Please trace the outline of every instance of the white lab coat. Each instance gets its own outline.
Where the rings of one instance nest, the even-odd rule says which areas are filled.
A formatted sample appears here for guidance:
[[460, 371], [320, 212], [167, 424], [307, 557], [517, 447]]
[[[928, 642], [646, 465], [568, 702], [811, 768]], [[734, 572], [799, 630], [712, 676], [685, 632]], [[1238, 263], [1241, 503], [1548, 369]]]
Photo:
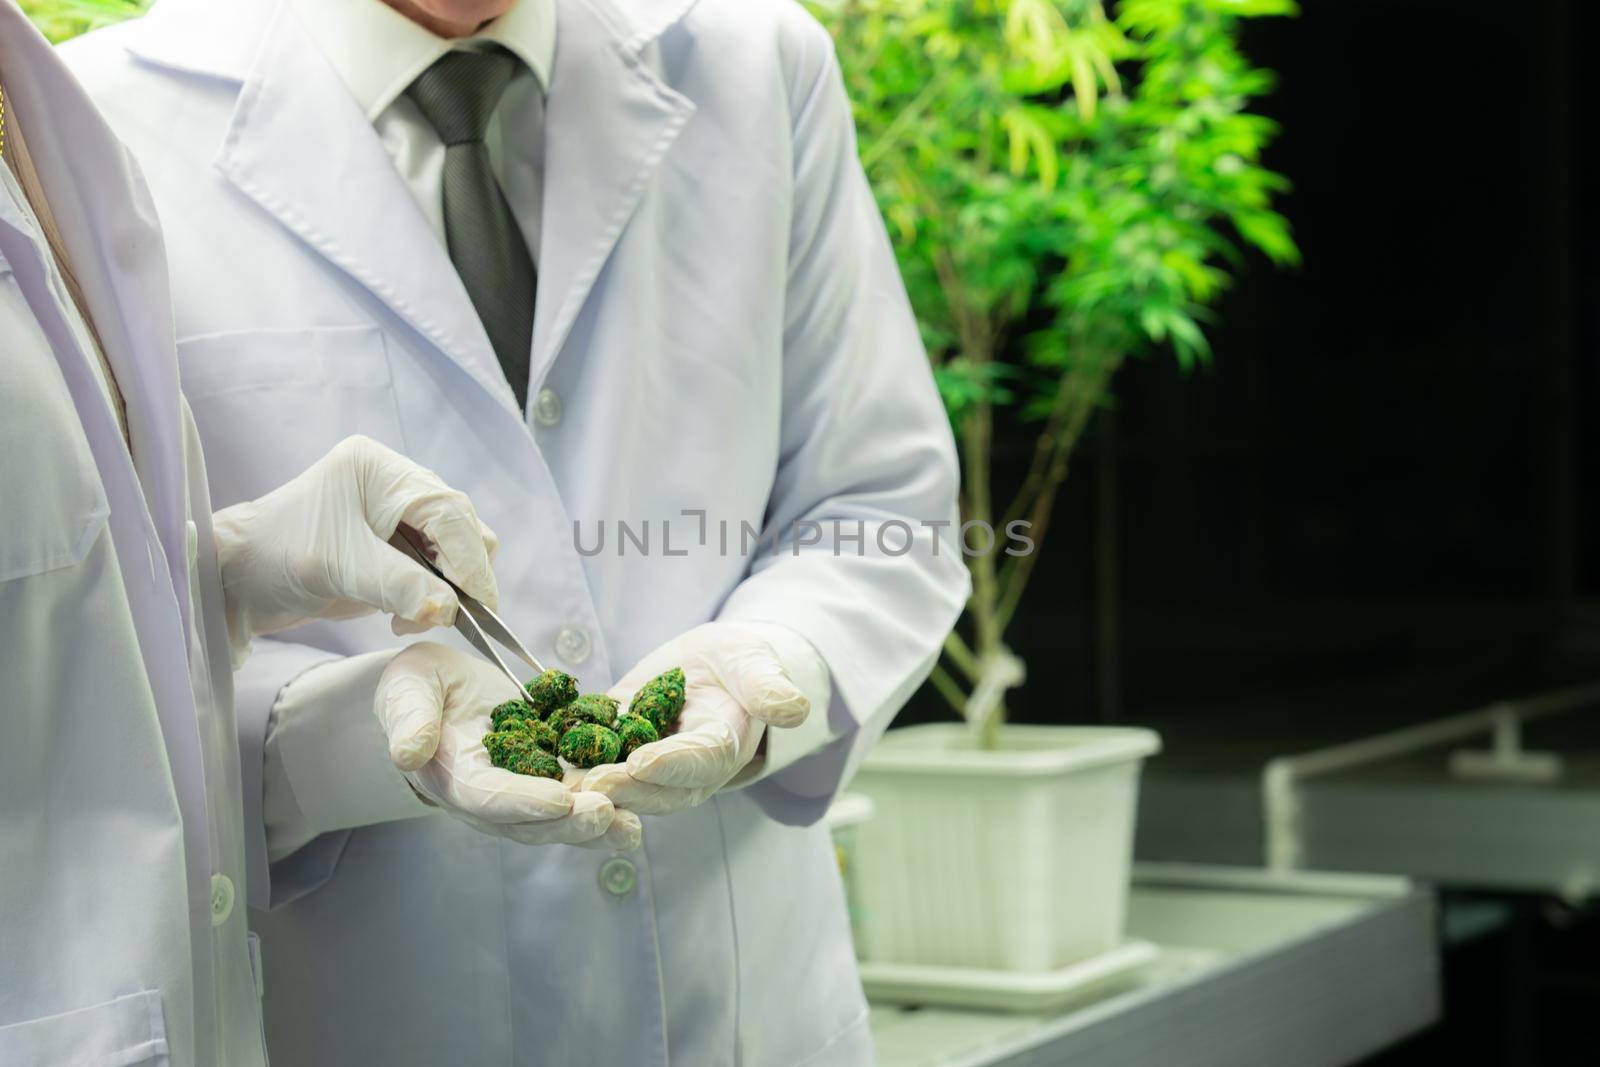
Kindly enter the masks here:
[[0, 1065], [92, 1064], [234, 1067], [265, 1063], [256, 975], [244, 908], [230, 903], [244, 873], [240, 778], [227, 643], [199, 442], [180, 400], [165, 258], [150, 199], [130, 159], [47, 44], [11, 2], [0, 2], [0, 64], [9, 116], [21, 124], [125, 401], [132, 456], [115, 420], [96, 361], [38, 223], [9, 174], [0, 174], [0, 847]]
[[[593, 1064], [853, 1064], [872, 1057], [832, 846], [817, 817], [930, 665], [967, 592], [953, 530], [920, 525], [954, 518], [954, 449], [876, 207], [856, 161], [852, 122], [827, 34], [789, 0], [560, 0], [542, 154], [545, 184], [531, 391], [560, 399], [559, 422], [518, 411], [463, 286], [375, 134], [288, 8], [270, 0], [163, 0], [147, 18], [73, 42], [67, 54], [145, 166], [168, 232], [175, 272], [182, 370], [220, 505], [262, 493], [353, 432], [401, 449], [467, 493], [503, 541], [497, 567], [505, 615], [537, 652], [599, 690], [659, 643], [710, 618], [778, 622], [805, 636], [829, 664], [834, 694], [824, 750], [695, 810], [645, 821], [644, 844], [621, 873], [603, 852], [508, 845], [443, 818], [405, 818], [423, 810], [383, 776], [381, 737], [285, 745], [296, 797], [329, 825], [350, 825], [251, 875], [269, 975], [265, 1011], [273, 1055], [294, 1065]], [[260, 773], [260, 733], [314, 667], [342, 654], [343, 722], [363, 716], [391, 637], [382, 623], [304, 627], [259, 654], [238, 679], [246, 774]], [[842, 542], [739, 554], [740, 523], [780, 532], [796, 519], [844, 523]], [[616, 521], [652, 524], [650, 555], [618, 546]], [[574, 522], [591, 550], [603, 519], [608, 541], [597, 556], [576, 550]], [[685, 511], [707, 512], [706, 543]]]

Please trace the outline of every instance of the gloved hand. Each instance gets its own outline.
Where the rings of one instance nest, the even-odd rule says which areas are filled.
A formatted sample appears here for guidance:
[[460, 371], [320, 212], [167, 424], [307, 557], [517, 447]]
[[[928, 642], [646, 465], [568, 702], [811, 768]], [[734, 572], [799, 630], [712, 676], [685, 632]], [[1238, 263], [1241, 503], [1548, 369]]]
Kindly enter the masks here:
[[373, 708], [388, 738], [391, 758], [420, 795], [449, 814], [480, 831], [526, 844], [574, 844], [629, 851], [640, 843], [641, 823], [635, 814], [615, 809], [610, 799], [598, 792], [576, 793], [562, 781], [516, 774], [492, 765], [481, 739], [490, 728], [490, 710], [510, 696], [511, 683], [485, 660], [462, 651], [432, 642], [419, 642], [401, 651], [381, 674]]
[[594, 767], [581, 782], [579, 796], [591, 791], [608, 795], [619, 809], [650, 815], [666, 814], [697, 805], [734, 779], [757, 753], [765, 727], [793, 728], [804, 721], [811, 709], [808, 697], [796, 686], [771, 643], [755, 631], [734, 622], [709, 622], [685, 633], [648, 654], [608, 692], [625, 706], [644, 682], [677, 664], [685, 670], [686, 704], [673, 734], [635, 750], [624, 763]]
[[453, 623], [457, 602], [451, 588], [387, 543], [401, 522], [421, 533], [433, 548], [439, 568], [463, 589], [492, 607], [497, 603], [497, 588], [490, 564], [499, 544], [464, 494], [448, 487], [438, 476], [367, 437], [347, 437], [303, 473], [263, 497], [218, 511], [213, 521], [231, 644], [237, 664], [248, 651], [251, 639], [315, 618], [346, 619], [379, 610], [393, 614], [396, 634]]

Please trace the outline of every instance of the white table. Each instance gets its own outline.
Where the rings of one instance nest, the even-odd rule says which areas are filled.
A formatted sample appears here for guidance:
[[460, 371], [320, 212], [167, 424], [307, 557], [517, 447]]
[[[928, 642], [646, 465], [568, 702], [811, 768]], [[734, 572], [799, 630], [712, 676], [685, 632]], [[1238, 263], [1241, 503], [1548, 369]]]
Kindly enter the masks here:
[[1303, 873], [1273, 876], [1261, 870], [1141, 864], [1130, 899], [1128, 936], [1156, 943], [1162, 950], [1131, 988], [1059, 1015], [1038, 1016], [945, 1009], [874, 1007], [872, 1025], [881, 1067], [1040, 1067], [1058, 1064], [1087, 1067], [1345, 1067], [1433, 1023], [1439, 1016], [1438, 946], [1432, 893], [1400, 878]]

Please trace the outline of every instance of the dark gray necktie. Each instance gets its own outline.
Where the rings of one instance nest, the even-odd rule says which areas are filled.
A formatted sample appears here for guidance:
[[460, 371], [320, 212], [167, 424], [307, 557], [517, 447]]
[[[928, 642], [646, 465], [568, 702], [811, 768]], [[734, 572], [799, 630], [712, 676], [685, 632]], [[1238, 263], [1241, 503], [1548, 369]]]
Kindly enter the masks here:
[[413, 82], [406, 92], [447, 146], [443, 172], [443, 214], [448, 252], [477, 311], [518, 402], [525, 409], [527, 394], [536, 285], [536, 272], [520, 230], [492, 170], [485, 135], [496, 106], [516, 72], [519, 60], [503, 50], [473, 52], [453, 51], [440, 58]]

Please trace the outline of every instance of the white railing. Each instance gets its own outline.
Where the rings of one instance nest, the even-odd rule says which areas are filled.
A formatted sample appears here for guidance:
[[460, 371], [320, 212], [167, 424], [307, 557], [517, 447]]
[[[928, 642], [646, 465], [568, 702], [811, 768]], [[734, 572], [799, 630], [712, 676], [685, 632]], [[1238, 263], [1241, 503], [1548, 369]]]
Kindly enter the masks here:
[[1478, 710], [1302, 754], [1273, 758], [1264, 767], [1262, 782], [1265, 823], [1265, 863], [1270, 870], [1285, 871], [1301, 867], [1304, 857], [1300, 787], [1305, 781], [1487, 733], [1494, 737], [1494, 749], [1490, 760], [1459, 761], [1478, 768], [1494, 762], [1511, 769], [1532, 760], [1534, 770], [1527, 777], [1549, 777], [1560, 770], [1553, 757], [1520, 751], [1520, 724], [1538, 718], [1600, 704], [1600, 683], [1589, 683], [1522, 699], [1498, 702]]

